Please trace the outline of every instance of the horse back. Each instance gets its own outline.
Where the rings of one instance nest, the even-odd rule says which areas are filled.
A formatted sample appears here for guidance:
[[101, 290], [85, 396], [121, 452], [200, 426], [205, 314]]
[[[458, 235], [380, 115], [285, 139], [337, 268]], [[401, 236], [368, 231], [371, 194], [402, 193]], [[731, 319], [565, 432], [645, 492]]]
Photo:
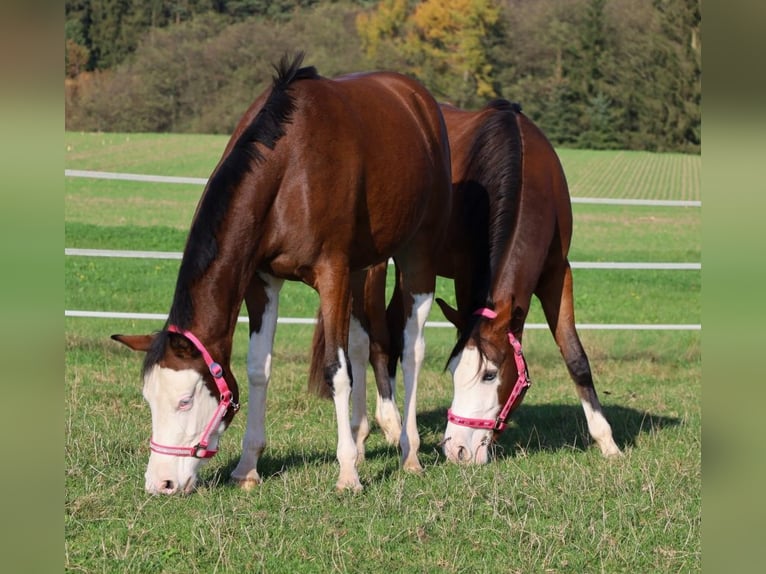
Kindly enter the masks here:
[[451, 261], [462, 259], [471, 263], [451, 267], [447, 259], [439, 267], [456, 279], [456, 285], [465, 283], [474, 294], [487, 290], [492, 277], [506, 273], [516, 276], [515, 270], [521, 266], [526, 270], [543, 264], [552, 253], [566, 256], [571, 238], [572, 222], [571, 206], [565, 176], [556, 152], [541, 130], [522, 112], [519, 105], [503, 100], [495, 100], [480, 110], [469, 111], [442, 104], [442, 110], [448, 131], [452, 157], [452, 177], [455, 209], [450, 222], [450, 243], [444, 251], [459, 255]]
[[[272, 170], [271, 180], [280, 182], [267, 224], [271, 228], [264, 246], [268, 258], [280, 253], [272, 272], [290, 277], [289, 268], [317, 258], [317, 250], [347, 254], [352, 269], [365, 267], [386, 259], [407, 245], [416, 237], [430, 241], [429, 249], [436, 250], [446, 227], [450, 201], [450, 157], [446, 129], [437, 104], [429, 93], [416, 81], [395, 73], [368, 73], [345, 76], [334, 79], [320, 78], [297, 81], [289, 87], [295, 108], [285, 129], [285, 135], [276, 145], [265, 169]], [[295, 233], [296, 229], [311, 232], [304, 243]], [[287, 218], [291, 221], [290, 227], [279, 224]]]
[[529, 209], [544, 210], [553, 210], [555, 223], [555, 236], [553, 240], [560, 244], [552, 246], [566, 258], [571, 240], [573, 222], [569, 190], [565, 174], [560, 159], [552, 145], [540, 128], [524, 114], [519, 114], [519, 125], [524, 144], [524, 177], [531, 197]]

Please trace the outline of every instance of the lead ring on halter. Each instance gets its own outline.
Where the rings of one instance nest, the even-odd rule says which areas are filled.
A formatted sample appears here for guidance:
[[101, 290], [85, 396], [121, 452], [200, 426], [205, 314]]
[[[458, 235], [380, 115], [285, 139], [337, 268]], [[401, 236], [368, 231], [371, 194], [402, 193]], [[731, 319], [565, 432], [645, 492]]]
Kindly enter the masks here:
[[[507, 333], [509, 342], [514, 351], [514, 359], [516, 364], [518, 376], [513, 388], [503, 408], [495, 419], [481, 419], [458, 416], [449, 408], [447, 414], [448, 421], [461, 426], [479, 429], [490, 429], [497, 433], [502, 432], [507, 426], [507, 421], [511, 414], [522, 402], [527, 389], [531, 386], [526, 363], [522, 351], [521, 344], [509, 329]], [[485, 307], [477, 310], [474, 314], [491, 320], [497, 318], [497, 313], [493, 310]]]
[[175, 456], [187, 456], [197, 458], [212, 458], [216, 453], [218, 449], [208, 449], [209, 439], [213, 431], [217, 429], [230, 406], [236, 413], [239, 409], [239, 404], [232, 401], [232, 394], [226, 382], [222, 366], [213, 360], [210, 354], [200, 340], [191, 332], [172, 325], [168, 325], [167, 331], [179, 334], [188, 339], [200, 352], [213, 378], [220, 393], [220, 400], [215, 412], [205, 428], [199, 442], [195, 445], [190, 447], [161, 445], [150, 438], [150, 449], [160, 454]]

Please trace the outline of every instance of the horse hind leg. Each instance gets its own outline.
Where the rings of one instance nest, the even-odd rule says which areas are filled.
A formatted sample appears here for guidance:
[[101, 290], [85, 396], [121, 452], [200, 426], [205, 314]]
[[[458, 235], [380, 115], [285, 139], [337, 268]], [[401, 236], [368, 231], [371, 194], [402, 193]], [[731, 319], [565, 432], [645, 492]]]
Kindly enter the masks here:
[[364, 312], [364, 304], [363, 289], [365, 271], [352, 274], [352, 313], [349, 326], [348, 345], [352, 376], [351, 399], [352, 406], [351, 417], [351, 426], [352, 436], [357, 448], [357, 464], [361, 463], [365, 456], [365, 443], [369, 435], [370, 428], [367, 414], [366, 395], [366, 370], [370, 355], [370, 340], [368, 322]]
[[[402, 421], [395, 399], [395, 370], [390, 369], [391, 340], [389, 335], [390, 329], [400, 329], [401, 319], [394, 325], [388, 325], [385, 298], [387, 263], [383, 262], [367, 271], [364, 293], [364, 312], [368, 321], [369, 345], [369, 358], [377, 386], [375, 417], [389, 445], [397, 445], [401, 439]], [[399, 304], [399, 308], [392, 312], [401, 314], [400, 297], [396, 297], [398, 290], [393, 297]]]
[[568, 262], [565, 258], [560, 266], [544, 276], [536, 293], [541, 303], [549, 326], [573, 380], [585, 414], [589, 432], [605, 457], [621, 456], [621, 451], [614, 441], [611, 427], [604, 414], [594, 386], [590, 365], [576, 330], [574, 314], [572, 273]]
[[348, 355], [349, 328], [351, 315], [351, 288], [347, 263], [335, 265], [324, 265], [317, 269], [317, 289], [320, 295], [320, 306], [324, 321], [325, 339], [325, 382], [331, 387], [336, 416], [338, 441], [336, 455], [340, 468], [336, 489], [341, 490], [349, 489], [360, 492], [362, 488], [357, 469], [357, 461], [358, 451], [351, 427], [349, 403], [352, 389], [352, 373]]
[[257, 463], [266, 445], [265, 422], [266, 397], [271, 371], [271, 361], [278, 311], [279, 292], [283, 281], [267, 275], [258, 275], [251, 283], [245, 298], [250, 320], [250, 337], [247, 361], [249, 388], [247, 423], [242, 445], [242, 453], [237, 466], [231, 474], [232, 479], [246, 489], [250, 489], [261, 482], [261, 478], [257, 471]]

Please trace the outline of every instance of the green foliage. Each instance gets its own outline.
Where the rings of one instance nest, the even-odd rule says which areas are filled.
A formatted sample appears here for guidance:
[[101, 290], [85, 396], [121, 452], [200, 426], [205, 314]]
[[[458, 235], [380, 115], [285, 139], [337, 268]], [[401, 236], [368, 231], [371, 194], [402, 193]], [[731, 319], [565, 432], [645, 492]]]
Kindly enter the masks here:
[[[492, 45], [500, 36], [500, 13], [496, 3], [490, 0], [427, 0], [418, 4], [401, 0], [387, 0], [380, 3], [375, 11], [360, 15], [357, 21], [367, 56], [384, 67], [391, 67], [391, 59], [398, 63], [397, 69], [415, 75], [433, 91], [437, 98], [446, 99], [461, 107], [476, 106], [496, 95], [493, 85], [492, 68], [489, 55]], [[381, 45], [389, 45], [393, 50], [381, 53]]]
[[438, 98], [465, 107], [480, 107], [496, 95], [519, 102], [556, 145], [617, 149], [637, 149], [699, 153], [701, 142], [701, 16], [699, 0], [423, 0], [363, 0], [323, 3], [312, 0], [263, 0], [166, 2], [159, 0], [70, 0], [66, 2], [66, 125], [68, 129], [119, 131], [184, 131], [226, 133], [271, 77], [270, 65], [284, 53], [303, 50], [324, 76], [369, 69], [390, 69], [410, 74], [421, 80]]
[[286, 52], [294, 52], [294, 38], [301, 37], [301, 49], [309, 51], [316, 62], [325, 61], [320, 70], [325, 76], [361, 68], [361, 56], [348, 5], [329, 4], [310, 10], [302, 18], [281, 22], [253, 19], [230, 25], [225, 17], [211, 15], [164, 29], [152, 29], [140, 44], [133, 58], [110, 73], [96, 74], [91, 77], [92, 86], [81, 84], [81, 91], [70, 97], [71, 105], [67, 106], [67, 127], [75, 129], [136, 132], [166, 132], [231, 133], [240, 116], [270, 81], [273, 73], [272, 65]]
[[[586, 146], [591, 144], [626, 149], [670, 150], [699, 152], [699, 127], [701, 123], [701, 52], [699, 2], [680, 0], [668, 0], [659, 4], [648, 0], [551, 0], [536, 2], [510, 0], [505, 3], [507, 23], [506, 50], [496, 53], [499, 84], [505, 97], [518, 100], [556, 144]], [[600, 133], [593, 133], [595, 125]]]

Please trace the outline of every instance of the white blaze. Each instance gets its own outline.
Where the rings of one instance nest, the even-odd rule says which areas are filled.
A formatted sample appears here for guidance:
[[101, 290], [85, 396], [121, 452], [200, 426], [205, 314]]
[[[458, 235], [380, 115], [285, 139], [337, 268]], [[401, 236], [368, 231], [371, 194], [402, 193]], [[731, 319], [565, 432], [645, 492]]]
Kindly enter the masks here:
[[[491, 381], [484, 381], [485, 373], [498, 371], [498, 366], [488, 360], [484, 360], [476, 347], [466, 347], [450, 361], [448, 367], [453, 376], [454, 394], [451, 409], [456, 416], [470, 418], [494, 420], [500, 409], [497, 392], [500, 379], [499, 374]], [[485, 463], [488, 459], [488, 449], [492, 436], [492, 431], [485, 429], [475, 429], [448, 421], [445, 433], [444, 452], [448, 459], [457, 462], [466, 462]]]
[[[152, 439], [157, 445], [191, 447], [197, 443], [216, 410], [218, 402], [207, 387], [202, 377], [196, 370], [188, 369], [179, 371], [154, 365], [147, 374], [144, 383], [143, 394], [150, 407], [152, 418]], [[172, 493], [178, 491], [191, 491], [196, 483], [197, 473], [204, 460], [191, 457], [167, 455], [151, 451], [146, 472], [146, 490], [152, 493]], [[223, 424], [211, 434], [209, 448], [216, 448]]]

